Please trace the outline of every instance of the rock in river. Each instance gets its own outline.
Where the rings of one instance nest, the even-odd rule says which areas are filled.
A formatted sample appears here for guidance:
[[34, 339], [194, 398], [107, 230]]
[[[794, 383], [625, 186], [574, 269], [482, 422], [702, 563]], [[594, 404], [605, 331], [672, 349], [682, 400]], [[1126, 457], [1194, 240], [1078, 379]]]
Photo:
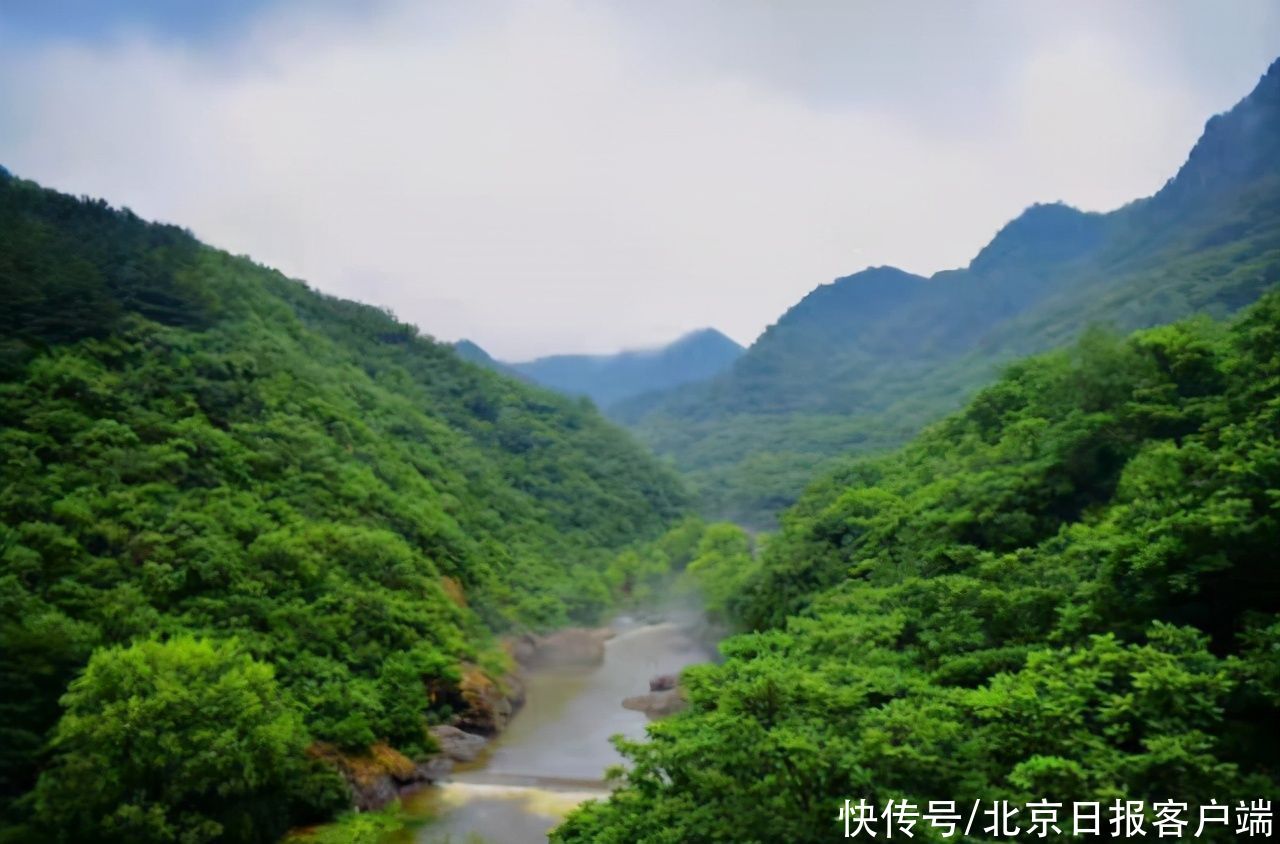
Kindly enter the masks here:
[[649, 688], [650, 692], [668, 691], [676, 688], [678, 681], [678, 676], [674, 674], [663, 674], [652, 677], [649, 682]]
[[621, 703], [624, 708], [643, 712], [651, 718], [658, 718], [673, 714], [685, 708], [687, 704], [679, 688], [674, 688], [625, 698]]
[[566, 667], [573, 666], [594, 667], [604, 662], [605, 642], [615, 634], [611, 629], [566, 628], [544, 636], [525, 635], [508, 643], [509, 652], [524, 667]]

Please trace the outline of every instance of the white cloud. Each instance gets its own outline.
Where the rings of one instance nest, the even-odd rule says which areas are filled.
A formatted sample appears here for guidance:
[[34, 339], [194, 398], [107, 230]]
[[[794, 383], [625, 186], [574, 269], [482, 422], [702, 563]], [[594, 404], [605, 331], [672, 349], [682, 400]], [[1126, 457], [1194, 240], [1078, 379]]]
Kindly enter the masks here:
[[[288, 6], [260, 20], [237, 42], [184, 47], [136, 33], [97, 44], [33, 44], [0, 57], [0, 159], [16, 172], [73, 192], [101, 195], [144, 214], [188, 226], [214, 245], [250, 255], [328, 291], [383, 305], [441, 338], [470, 337], [502, 357], [647, 345], [709, 323], [746, 342], [813, 286], [868, 264], [893, 263], [921, 273], [965, 263], [1003, 222], [1031, 201], [1059, 198], [1100, 209], [1152, 191], [1177, 167], [1206, 117], [1244, 94], [1267, 60], [1234, 55], [1242, 70], [1206, 90], [1168, 46], [1168, 29], [1147, 19], [1073, 18], [1070, 27], [1007, 5], [976, 10], [966, 29], [949, 20], [919, 25], [918, 51], [898, 58], [876, 36], [909, 39], [916, 8], [897, 16], [816, 5], [778, 31], [788, 4], [736, 17], [732, 3], [653, 7], [639, 20], [635, 5], [541, 1], [451, 5], [387, 4], [359, 18]], [[868, 54], [841, 56], [840, 25]], [[931, 66], [925, 49], [950, 44]]]

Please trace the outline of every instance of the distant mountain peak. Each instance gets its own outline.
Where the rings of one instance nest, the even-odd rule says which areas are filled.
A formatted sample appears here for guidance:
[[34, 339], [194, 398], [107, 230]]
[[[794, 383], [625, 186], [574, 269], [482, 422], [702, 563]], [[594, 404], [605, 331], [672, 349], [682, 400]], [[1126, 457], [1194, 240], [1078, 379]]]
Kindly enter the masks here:
[[997, 271], [1004, 267], [1018, 269], [1030, 262], [1067, 261], [1091, 251], [1101, 244], [1106, 235], [1106, 217], [1102, 214], [1083, 211], [1061, 202], [1033, 204], [1001, 228], [970, 264], [970, 269], [981, 272]]
[[1231, 191], [1245, 182], [1280, 173], [1280, 58], [1269, 66], [1251, 93], [1227, 111], [1210, 117], [1184, 164], [1153, 199], [1161, 203], [1180, 204], [1192, 198], [1207, 198]]
[[658, 351], [668, 352], [676, 348], [686, 348], [692, 346], [718, 346], [735, 349], [739, 352], [746, 351], [743, 346], [716, 328], [710, 327], [704, 327], [686, 333]]
[[867, 267], [852, 274], [835, 279], [831, 284], [836, 285], [854, 283], [862, 284], [873, 283], [908, 283], [922, 279], [921, 277], [891, 265], [879, 265]]
[[484, 349], [474, 342], [467, 339], [461, 339], [452, 344], [454, 349], [462, 358], [475, 362], [494, 362], [494, 360]]
[[783, 315], [778, 324], [819, 315], [831, 316], [831, 311], [854, 311], [865, 317], [898, 305], [914, 296], [926, 279], [895, 267], [883, 265], [868, 268], [817, 287]]
[[[608, 406], [641, 394], [709, 379], [728, 369], [745, 351], [743, 347], [717, 329], [707, 327], [688, 332], [669, 344], [653, 348], [625, 350], [616, 354], [594, 355], [555, 355], [517, 363], [503, 363], [491, 360], [482, 361], [473, 355], [472, 360], [519, 376], [567, 394], [588, 396], [601, 406]], [[466, 351], [459, 349], [459, 354], [467, 355]]]

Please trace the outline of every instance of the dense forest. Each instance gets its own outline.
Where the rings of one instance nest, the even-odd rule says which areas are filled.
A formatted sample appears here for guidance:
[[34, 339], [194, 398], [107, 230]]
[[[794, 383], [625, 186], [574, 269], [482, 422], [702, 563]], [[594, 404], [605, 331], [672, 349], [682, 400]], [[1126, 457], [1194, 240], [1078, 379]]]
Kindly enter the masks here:
[[[722, 661], [636, 680], [688, 707], [650, 725], [647, 741], [616, 740], [628, 765], [609, 774], [618, 789], [575, 810], [552, 835], [561, 844], [823, 841], [840, 837], [844, 802], [988, 801], [1280, 801], [1280, 271], [1280, 61], [1236, 108], [1211, 120], [1183, 168], [1155, 195], [1106, 214], [1038, 204], [1005, 226], [966, 268], [923, 277], [879, 266], [813, 290], [745, 351], [716, 331], [699, 332], [657, 352], [500, 364], [472, 343], [439, 344], [381, 309], [340, 299], [99, 200], [66, 196], [0, 170], [0, 842], [273, 842], [292, 831], [317, 844], [375, 837], [401, 820], [393, 813], [352, 815], [312, 837], [296, 830], [340, 817], [354, 804], [353, 769], [413, 765], [439, 749], [428, 728], [476, 718], [477, 699], [506, 695], [516, 661], [503, 636], [595, 624], [614, 612], [696, 604], [699, 636], [721, 641]], [[1198, 835], [1209, 842], [1237, 840], [1232, 826]], [[987, 831], [946, 840], [1007, 840]], [[915, 840], [942, 839], [920, 824]]]
[[1182, 168], [1157, 194], [1106, 214], [1088, 213], [1057, 203], [1033, 206], [1000, 230], [965, 269], [942, 271], [927, 279], [888, 267], [872, 268], [817, 288], [772, 325], [728, 371], [711, 380], [624, 401], [609, 411], [660, 453], [671, 456], [696, 488], [704, 514], [771, 528], [776, 513], [794, 500], [816, 472], [838, 465], [847, 455], [872, 453], [899, 446], [928, 423], [957, 408], [1011, 359], [1068, 344], [1090, 325], [1107, 324], [1122, 332], [1167, 323], [1199, 312], [1225, 316], [1250, 303], [1280, 281], [1280, 61], [1272, 66], [1251, 94], [1229, 111], [1210, 120]]
[[[621, 743], [631, 765], [622, 787], [607, 801], [585, 804], [554, 836], [560, 842], [827, 841], [841, 836], [841, 801], [987, 801], [1168, 800], [1202, 804], [1280, 798], [1280, 616], [1280, 496], [1280, 293], [1269, 294], [1229, 325], [1200, 318], [1121, 337], [1094, 330], [1069, 349], [1016, 363], [967, 405], [894, 453], [858, 461], [810, 485], [756, 563], [740, 562], [709, 577], [727, 614], [751, 631], [721, 643], [725, 663], [686, 670], [691, 710], [652, 726], [648, 743]], [[1234, 825], [1209, 827], [1204, 840], [1237, 841]], [[915, 840], [932, 840], [933, 828], [920, 824]]]
[[445, 720], [466, 703], [461, 686], [480, 677], [498, 683], [507, 664], [493, 633], [594, 621], [619, 593], [609, 569], [620, 549], [664, 530], [686, 507], [680, 482], [589, 405], [488, 372], [374, 308], [324, 296], [271, 270], [206, 247], [178, 228], [146, 223], [129, 212], [55, 193], [0, 172], [0, 818], [0, 841], [272, 841], [293, 824], [330, 817], [350, 800], [324, 752], [359, 753], [377, 742], [413, 756], [430, 748], [424, 725]]

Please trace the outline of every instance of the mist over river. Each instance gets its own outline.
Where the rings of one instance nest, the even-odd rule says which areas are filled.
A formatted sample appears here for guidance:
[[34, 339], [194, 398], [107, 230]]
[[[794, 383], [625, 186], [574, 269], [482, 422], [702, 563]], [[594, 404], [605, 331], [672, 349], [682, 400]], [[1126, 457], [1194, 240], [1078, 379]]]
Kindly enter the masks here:
[[647, 692], [653, 675], [677, 673], [687, 665], [710, 661], [715, 654], [679, 623], [638, 624], [623, 618], [613, 625], [618, 634], [606, 643], [603, 663], [591, 668], [538, 668], [527, 673], [526, 703], [517, 716], [477, 762], [459, 767], [448, 780], [406, 797], [403, 805], [408, 814], [433, 820], [390, 836], [388, 844], [462, 843], [523, 844], [546, 841], [546, 834], [569, 810], [586, 799], [607, 796], [604, 769], [624, 762], [608, 739], [614, 734], [640, 739], [649, 720], [644, 713], [623, 708], [622, 699]]

